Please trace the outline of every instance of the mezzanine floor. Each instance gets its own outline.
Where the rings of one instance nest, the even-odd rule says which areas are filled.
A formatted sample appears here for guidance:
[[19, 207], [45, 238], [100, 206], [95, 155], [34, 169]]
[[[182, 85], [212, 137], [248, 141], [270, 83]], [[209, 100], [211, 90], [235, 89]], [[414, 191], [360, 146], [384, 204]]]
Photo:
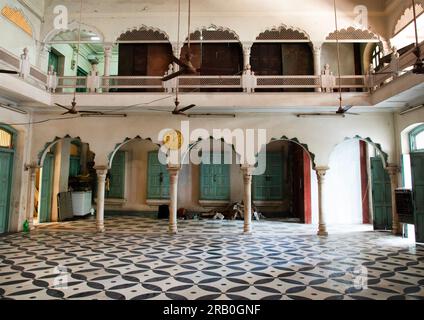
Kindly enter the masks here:
[[[370, 231], [370, 226], [343, 226], [330, 228], [330, 237], [321, 239], [315, 235], [316, 227], [268, 220], [254, 223], [255, 235], [241, 235], [242, 221], [179, 221], [180, 234], [176, 236], [167, 236], [167, 222], [137, 217], [112, 217], [106, 219], [107, 233], [95, 234], [95, 221], [89, 220], [47, 225], [38, 228], [31, 234], [13, 234], [0, 238], [0, 298], [9, 299], [233, 299], [424, 299], [424, 247], [412, 245], [407, 241], [387, 233]], [[57, 288], [58, 279], [67, 280], [67, 287]], [[355, 273], [359, 266], [364, 266], [362, 277]], [[358, 287], [366, 275], [368, 287]]]

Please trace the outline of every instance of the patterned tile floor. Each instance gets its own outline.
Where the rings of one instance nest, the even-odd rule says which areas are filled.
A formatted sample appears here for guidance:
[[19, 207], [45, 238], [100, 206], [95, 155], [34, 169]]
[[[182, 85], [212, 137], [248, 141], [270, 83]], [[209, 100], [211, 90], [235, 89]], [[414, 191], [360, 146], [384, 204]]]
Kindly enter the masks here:
[[14, 234], [0, 238], [0, 299], [174, 299], [220, 299], [276, 299], [280, 300], [309, 299], [424, 299], [424, 247], [412, 245], [405, 240], [386, 233], [372, 232], [368, 226], [343, 226], [330, 229], [330, 235], [327, 239], [315, 236], [316, 227], [265, 220], [254, 224], [255, 234], [249, 236], [241, 235], [242, 222], [198, 221], [179, 221], [180, 233], [177, 237], [166, 235], [167, 222], [135, 217], [115, 217], [106, 219], [107, 234], [94, 234], [94, 220], [88, 220], [40, 226], [30, 234]]

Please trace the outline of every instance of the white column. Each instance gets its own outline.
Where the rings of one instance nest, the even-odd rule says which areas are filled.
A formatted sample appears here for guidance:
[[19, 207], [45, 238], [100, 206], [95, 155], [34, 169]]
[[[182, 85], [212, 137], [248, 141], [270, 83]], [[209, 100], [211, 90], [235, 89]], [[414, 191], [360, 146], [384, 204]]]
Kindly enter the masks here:
[[251, 49], [253, 45], [253, 43], [251, 42], [243, 42], [242, 46], [243, 46], [244, 65], [244, 70], [249, 70], [251, 65], [250, 63], [251, 61]]
[[395, 164], [389, 164], [386, 169], [388, 171], [391, 183], [391, 188], [392, 210], [392, 231], [393, 235], [397, 235], [401, 234], [401, 230], [399, 222], [399, 218], [397, 209], [396, 200], [396, 194], [395, 192], [398, 187], [398, 175], [400, 172], [400, 167]]
[[248, 234], [252, 232], [252, 195], [251, 197], [252, 191], [252, 176], [254, 171], [254, 167], [252, 166], [244, 166], [242, 167], [244, 186], [244, 201], [243, 199], [244, 205], [244, 234]]
[[[320, 42], [314, 42], [313, 44], [313, 48], [314, 68], [314, 74], [317, 76], [321, 76], [321, 53], [322, 43]], [[315, 90], [316, 92], [320, 92], [322, 91], [321, 88], [316, 88]]]
[[[105, 44], [104, 47], [104, 77], [109, 77], [110, 75], [111, 65], [112, 53], [113, 45], [109, 44]], [[109, 82], [108, 80], [104, 80], [104, 86], [106, 87], [104, 90], [108, 91]]]
[[97, 208], [96, 225], [97, 231], [101, 233], [105, 232], [104, 222], [104, 218], [105, 188], [106, 176], [108, 171], [106, 167], [96, 167], [98, 187], [97, 185]]
[[170, 177], [170, 207], [169, 212], [170, 210], [169, 221], [169, 233], [174, 234], [178, 234], [177, 219], [178, 193], [178, 182], [179, 174], [181, 167], [179, 166], [168, 166], [168, 170]]
[[[41, 43], [37, 46], [39, 51], [38, 54], [38, 58], [36, 64], [38, 68], [42, 70], [47, 72], [48, 71], [50, 66], [48, 65], [49, 61], [49, 55], [51, 50], [51, 46], [47, 45], [43, 43]], [[59, 71], [57, 70], [53, 70], [57, 72]]]
[[39, 167], [35, 165], [29, 165], [25, 168], [28, 170], [29, 177], [28, 186], [29, 193], [28, 191], [27, 208], [26, 219], [27, 219], [29, 223], [30, 230], [34, 230], [34, 224], [33, 220], [35, 204], [35, 192], [36, 184], [35, 186], [36, 180], [36, 171]]
[[325, 178], [326, 174], [329, 169], [329, 167], [318, 167], [314, 170], [316, 170], [318, 182], [318, 192], [319, 214], [319, 221], [318, 236], [327, 236], [328, 234], [327, 229], [326, 222], [325, 199]]

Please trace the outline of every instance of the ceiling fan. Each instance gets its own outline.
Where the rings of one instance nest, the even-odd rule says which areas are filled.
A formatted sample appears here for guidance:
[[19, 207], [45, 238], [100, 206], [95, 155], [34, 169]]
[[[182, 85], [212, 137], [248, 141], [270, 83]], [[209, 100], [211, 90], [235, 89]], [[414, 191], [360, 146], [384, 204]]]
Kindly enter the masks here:
[[[173, 63], [177, 64], [180, 68], [179, 70], [162, 78], [163, 82], [169, 81], [182, 75], [190, 75], [195, 74], [202, 71], [201, 69], [195, 68], [192, 63], [192, 60], [194, 56], [191, 51], [191, 39], [190, 35], [191, 27], [191, 0], [188, 0], [188, 6], [189, 4], [188, 13], [188, 33], [187, 52], [185, 55], [185, 62], [173, 55], [172, 59]], [[178, 36], [179, 38], [180, 32], [181, 16], [181, 12], [180, 8], [181, 0], [179, 0], [178, 9]], [[180, 42], [178, 38], [178, 44]]]
[[63, 116], [68, 114], [77, 115], [82, 115], [101, 116], [109, 116], [113, 115], [120, 116], [126, 116], [125, 114], [121, 114], [107, 113], [99, 111], [93, 111], [77, 110], [77, 103], [74, 96], [74, 99], [72, 100], [71, 107], [66, 107], [58, 103], [54, 104], [60, 108], [67, 110], [66, 111], [66, 112], [62, 114]]
[[416, 0], [412, 0], [413, 7], [414, 21], [415, 28], [416, 48], [414, 52], [414, 53], [417, 57], [417, 61], [414, 65], [412, 72], [415, 74], [424, 74], [424, 63], [422, 59], [421, 58], [421, 52], [419, 43], [418, 32], [417, 19], [415, 1]]
[[0, 69], [0, 73], [3, 74], [19, 74], [19, 73], [18, 71], [10, 70]]
[[185, 112], [190, 110], [196, 107], [196, 105], [194, 104], [190, 104], [189, 106], [179, 109], [180, 102], [178, 99], [178, 95], [175, 100], [175, 106], [174, 110], [170, 112], [156, 109], [147, 109], [151, 111], [162, 112], [170, 113], [173, 115], [188, 116]]

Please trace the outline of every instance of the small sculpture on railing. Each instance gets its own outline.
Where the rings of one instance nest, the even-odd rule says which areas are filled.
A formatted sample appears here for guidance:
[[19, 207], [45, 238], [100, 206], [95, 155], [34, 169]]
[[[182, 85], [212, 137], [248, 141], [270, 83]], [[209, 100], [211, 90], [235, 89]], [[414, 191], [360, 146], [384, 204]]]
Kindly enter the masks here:
[[87, 77], [87, 82], [86, 86], [87, 86], [89, 92], [99, 92], [100, 90], [100, 78], [98, 69], [98, 65], [97, 63], [93, 63], [92, 65], [92, 69], [89, 73]]
[[29, 50], [28, 48], [24, 48], [23, 50], [23, 54], [21, 54], [20, 59], [20, 63], [19, 76], [23, 78], [24, 79], [26, 79], [30, 74], [31, 67], [29, 55]]
[[57, 72], [54, 70], [54, 66], [50, 64], [49, 69], [47, 75], [47, 85], [46, 83], [47, 91], [50, 92], [55, 92], [58, 84]]
[[399, 63], [400, 54], [395, 46], [393, 46], [392, 49], [391, 59], [390, 66], [391, 71], [393, 72], [394, 78], [398, 78], [396, 77], [400, 76]]
[[257, 87], [257, 79], [254, 72], [251, 70], [251, 66], [252, 65], [248, 64], [245, 69], [242, 75], [242, 83], [243, 91], [249, 93], [250, 93], [254, 92], [256, 87]]
[[[178, 78], [174, 78], [165, 82], [163, 82], [163, 86], [166, 92], [169, 93], [173, 93], [175, 90], [177, 84]], [[173, 74], [175, 69], [173, 64], [170, 64], [168, 68], [168, 71], [166, 71], [164, 76], [166, 77], [167, 76]]]
[[333, 92], [336, 85], [336, 78], [331, 71], [330, 66], [328, 63], [325, 66], [321, 76], [322, 80], [321, 79], [323, 93], [324, 92], [330, 93]]
[[369, 68], [366, 77], [366, 83], [371, 92], [373, 92], [375, 91], [377, 87], [374, 84], [374, 80], [375, 72], [376, 74], [375, 68], [373, 63], [372, 62], [369, 66]]

